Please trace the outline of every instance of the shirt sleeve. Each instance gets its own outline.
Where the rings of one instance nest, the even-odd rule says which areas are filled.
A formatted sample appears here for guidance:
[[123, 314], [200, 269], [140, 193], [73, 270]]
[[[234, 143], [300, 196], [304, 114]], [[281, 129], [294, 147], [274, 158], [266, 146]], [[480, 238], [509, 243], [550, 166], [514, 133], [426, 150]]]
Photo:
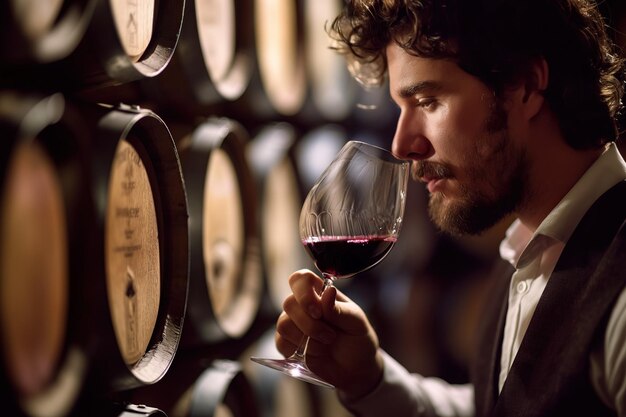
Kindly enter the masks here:
[[469, 384], [459, 385], [449, 384], [439, 378], [427, 377], [410, 373], [401, 365], [383, 351], [384, 371], [382, 380], [373, 392], [362, 398], [348, 402], [339, 393], [339, 399], [344, 406], [355, 415], [361, 417], [377, 417], [396, 416], [419, 417], [466, 417], [473, 416], [475, 412], [473, 399], [474, 395], [473, 386]]
[[603, 346], [593, 351], [590, 360], [590, 369], [592, 383], [598, 394], [607, 405], [617, 411], [617, 416], [626, 417], [626, 289], [623, 290], [614, 306], [606, 328]]

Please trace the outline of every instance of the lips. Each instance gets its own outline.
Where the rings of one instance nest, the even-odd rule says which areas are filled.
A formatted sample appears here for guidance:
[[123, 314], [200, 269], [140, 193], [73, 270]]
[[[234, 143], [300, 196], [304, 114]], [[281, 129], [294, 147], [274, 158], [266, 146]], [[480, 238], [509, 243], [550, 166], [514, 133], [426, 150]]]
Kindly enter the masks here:
[[436, 192], [438, 188], [440, 188], [443, 178], [437, 177], [431, 177], [421, 176], [423, 177], [419, 177], [419, 181], [425, 183], [429, 192], [432, 193]]
[[418, 161], [414, 166], [414, 178], [421, 182], [425, 183], [429, 192], [432, 193], [440, 191], [443, 186], [444, 180], [452, 177], [452, 173], [448, 167], [440, 163], [424, 161]]
[[436, 192], [438, 187], [439, 188], [442, 181], [442, 179], [431, 179], [427, 181], [427, 187], [429, 192], [432, 193]]

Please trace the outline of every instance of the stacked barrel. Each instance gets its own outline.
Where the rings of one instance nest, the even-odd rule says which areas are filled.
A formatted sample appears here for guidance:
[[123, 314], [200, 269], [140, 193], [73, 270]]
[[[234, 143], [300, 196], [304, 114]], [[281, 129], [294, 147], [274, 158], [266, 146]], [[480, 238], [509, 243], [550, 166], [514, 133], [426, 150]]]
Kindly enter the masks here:
[[[273, 326], [288, 292], [287, 276], [296, 269], [313, 267], [298, 237], [299, 210], [307, 190], [346, 140], [356, 138], [388, 146], [397, 117], [384, 89], [365, 91], [350, 78], [342, 58], [332, 51], [325, 29], [344, 2], [335, 0], [8, 0], [0, 4], [0, 404], [2, 416], [35, 417], [94, 416], [221, 416], [246, 417], [343, 415], [332, 392], [293, 380], [249, 362], [250, 355], [278, 356], [273, 344]], [[413, 239], [398, 243], [396, 260], [376, 270], [388, 273], [424, 261], [430, 253], [427, 242], [416, 258]], [[407, 226], [422, 244], [433, 237], [426, 226], [407, 217]], [[367, 308], [370, 300], [358, 291], [355, 296]], [[414, 207], [423, 208], [423, 200], [411, 195]], [[373, 292], [384, 286], [367, 280]]]
[[[0, 6], [0, 391], [2, 415], [26, 417], [167, 415], [172, 416], [232, 416], [321, 415], [321, 394], [307, 385], [250, 366], [249, 355], [261, 351], [276, 355], [270, 336], [288, 288], [286, 279], [293, 270], [312, 266], [301, 245], [297, 230], [301, 202], [310, 183], [350, 134], [351, 127], [368, 118], [363, 109], [383, 103], [384, 91], [364, 92], [351, 79], [341, 58], [331, 51], [324, 27], [341, 6], [341, 0], [8, 0]], [[379, 118], [392, 120], [392, 113], [381, 106]]]

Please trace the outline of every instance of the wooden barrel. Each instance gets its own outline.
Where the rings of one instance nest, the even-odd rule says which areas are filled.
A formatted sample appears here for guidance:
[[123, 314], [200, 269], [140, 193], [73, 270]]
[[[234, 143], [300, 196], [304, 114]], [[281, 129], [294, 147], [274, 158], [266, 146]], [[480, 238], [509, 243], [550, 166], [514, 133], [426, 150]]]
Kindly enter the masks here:
[[0, 5], [0, 67], [14, 65], [39, 64], [52, 62], [66, 57], [76, 48], [83, 36], [93, 13], [95, 6], [96, 0], [7, 0]]
[[179, 42], [171, 62], [159, 77], [145, 79], [142, 83], [145, 94], [161, 104], [164, 111], [182, 113], [186, 115], [207, 114], [207, 109], [222, 102], [235, 100], [243, 94], [249, 83], [254, 70], [253, 62], [254, 34], [252, 28], [253, 13], [252, 0], [190, 0], [185, 2], [185, 22], [182, 27]]
[[348, 118], [355, 110], [357, 94], [359, 87], [354, 79], [348, 72], [345, 59], [335, 51], [331, 49], [332, 43], [326, 31], [343, 6], [343, 0], [305, 0], [305, 46], [307, 69], [310, 90], [308, 97], [316, 118], [325, 121], [339, 121]]
[[255, 35], [258, 66], [262, 84], [265, 92], [275, 110], [281, 115], [293, 115], [301, 109], [306, 95], [306, 78], [305, 57], [302, 40], [304, 30], [302, 12], [297, 1], [293, 0], [255, 0]]
[[187, 299], [189, 253], [186, 194], [177, 150], [166, 124], [153, 112], [129, 106], [108, 107], [100, 106], [97, 110], [97, 123], [91, 150], [90, 161], [93, 199], [96, 205], [97, 223], [93, 235], [100, 256], [94, 262], [94, 275], [101, 279], [93, 281], [88, 296], [94, 300], [91, 313], [99, 327], [99, 339], [93, 382], [97, 389], [104, 385], [106, 389], [121, 390], [154, 383], [162, 378], [173, 361], [180, 340]]
[[299, 234], [299, 220], [303, 197], [299, 173], [294, 154], [294, 146], [297, 140], [296, 132], [293, 126], [284, 121], [266, 126], [260, 130], [247, 147], [247, 155], [254, 173], [259, 191], [259, 216], [261, 232], [261, 246], [265, 281], [271, 304], [275, 313], [282, 311], [282, 303], [291, 292], [287, 279], [291, 273], [302, 268], [312, 268], [313, 264], [303, 248]]
[[183, 18], [184, 0], [159, 1], [151, 0], [101, 0], [94, 3], [86, 29], [78, 45], [67, 57], [49, 64], [25, 68], [9, 69], [5, 75], [4, 83], [25, 88], [45, 88], [66, 91], [79, 92], [87, 97], [91, 101], [101, 102], [97, 93], [107, 94], [106, 88], [120, 85], [145, 78], [154, 77], [161, 73], [169, 62], [176, 48]]
[[182, 164], [189, 200], [191, 258], [190, 265], [190, 286], [186, 326], [182, 342], [186, 346], [210, 344], [243, 336], [250, 327], [256, 316], [262, 294], [262, 281], [258, 233], [255, 216], [256, 204], [256, 192], [248, 163], [245, 157], [245, 146], [248, 140], [247, 133], [240, 124], [228, 118], [210, 118], [196, 127], [180, 146]]
[[259, 408], [253, 389], [239, 363], [231, 360], [215, 360], [197, 379], [186, 391], [174, 406], [170, 413], [170, 417], [260, 417]]
[[153, 29], [155, 17], [155, 0], [136, 1], [120, 0], [111, 0], [110, 4], [114, 25], [123, 50], [132, 61], [137, 62], [146, 50], [153, 36]]
[[249, 119], [251, 115], [263, 119], [272, 119], [278, 116], [293, 116], [299, 113], [304, 105], [307, 94], [306, 58], [304, 44], [303, 4], [297, 0], [253, 0], [253, 10], [254, 46], [253, 50], [254, 70], [249, 86], [240, 98], [224, 107], [231, 115], [239, 120]]
[[[107, 0], [99, 3], [82, 46], [86, 49], [95, 50], [99, 66], [84, 78], [85, 86], [104, 86], [128, 82], [159, 75], [169, 62], [175, 50], [183, 18], [184, 0], [161, 1], [149, 0], [140, 1], [126, 0]], [[73, 62], [76, 66], [89, 64], [83, 61], [89, 58], [87, 52], [83, 58], [79, 54]]]
[[76, 314], [83, 314], [82, 281], [90, 251], [84, 241], [88, 238], [85, 213], [90, 212], [90, 207], [81, 196], [89, 194], [84, 164], [84, 140], [88, 135], [59, 94], [41, 98], [6, 92], [0, 95], [0, 231], [0, 387], [0, 395], [4, 409], [9, 415], [56, 416], [66, 415], [74, 406], [81, 393], [88, 369], [89, 323], [74, 320]]

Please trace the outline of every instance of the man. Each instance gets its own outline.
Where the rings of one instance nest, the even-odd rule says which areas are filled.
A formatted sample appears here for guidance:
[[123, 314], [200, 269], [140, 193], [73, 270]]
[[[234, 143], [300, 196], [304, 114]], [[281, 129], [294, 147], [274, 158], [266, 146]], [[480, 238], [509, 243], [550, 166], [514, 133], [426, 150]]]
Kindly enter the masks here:
[[614, 142], [617, 137], [616, 119], [622, 95], [622, 63], [609, 41], [597, 8], [586, 0], [430, 0], [424, 1], [350, 0], [330, 30], [355, 77], [367, 84], [377, 84], [388, 75], [391, 97], [401, 110], [391, 150], [397, 157], [413, 161], [413, 178], [426, 184], [430, 194], [429, 213], [441, 230], [456, 234], [478, 234], [513, 212], [516, 217], [499, 249], [504, 262], [496, 271], [501, 275], [493, 292], [493, 305], [487, 307], [471, 384], [454, 386], [437, 379], [412, 375], [380, 349], [375, 332], [360, 307], [332, 287], [319, 296], [322, 281], [310, 271], [298, 271], [289, 278], [293, 294], [285, 300], [283, 312], [277, 322], [276, 344], [281, 354], [290, 355], [304, 334], [311, 336], [306, 361], [314, 372], [336, 386], [340, 400], [350, 411], [363, 416], [574, 416], [626, 415], [626, 227], [626, 166]]

